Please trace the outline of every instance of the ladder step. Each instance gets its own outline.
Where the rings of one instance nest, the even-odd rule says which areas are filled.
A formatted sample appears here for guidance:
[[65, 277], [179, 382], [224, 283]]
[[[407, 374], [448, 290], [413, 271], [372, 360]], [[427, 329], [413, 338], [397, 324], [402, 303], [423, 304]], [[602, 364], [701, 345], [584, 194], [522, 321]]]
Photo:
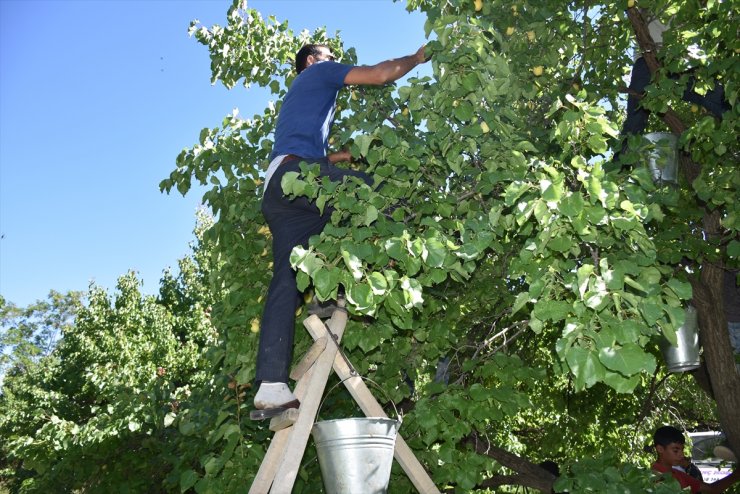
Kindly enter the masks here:
[[284, 429], [293, 425], [298, 419], [300, 413], [300, 409], [289, 409], [281, 414], [271, 419], [269, 429], [274, 432]]

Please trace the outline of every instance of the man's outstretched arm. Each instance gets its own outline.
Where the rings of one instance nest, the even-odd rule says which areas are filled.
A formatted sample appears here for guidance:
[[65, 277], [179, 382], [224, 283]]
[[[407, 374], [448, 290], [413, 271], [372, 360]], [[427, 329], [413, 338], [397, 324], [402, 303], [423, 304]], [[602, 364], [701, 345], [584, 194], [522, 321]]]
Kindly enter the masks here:
[[702, 487], [701, 487], [699, 492], [704, 493], [712, 494], [721, 493], [739, 481], [740, 481], [740, 470], [736, 470], [728, 476], [721, 479], [710, 484], [702, 483]]
[[415, 67], [425, 62], [425, 46], [422, 46], [415, 54], [395, 59], [384, 61], [372, 66], [358, 66], [351, 69], [345, 77], [344, 81], [345, 85], [383, 85], [397, 80], [405, 75]]

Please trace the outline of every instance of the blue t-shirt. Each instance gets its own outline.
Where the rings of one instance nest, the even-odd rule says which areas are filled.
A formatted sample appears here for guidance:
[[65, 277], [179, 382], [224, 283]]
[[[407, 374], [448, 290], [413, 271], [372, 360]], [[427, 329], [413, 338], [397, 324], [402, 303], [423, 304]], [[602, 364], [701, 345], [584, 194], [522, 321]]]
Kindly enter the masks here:
[[322, 158], [326, 156], [329, 134], [334, 118], [338, 91], [344, 86], [344, 78], [353, 67], [331, 61], [320, 61], [309, 66], [296, 77], [283, 102], [279, 114], [275, 134], [275, 140], [271, 158], [286, 154], [291, 154], [305, 158]]

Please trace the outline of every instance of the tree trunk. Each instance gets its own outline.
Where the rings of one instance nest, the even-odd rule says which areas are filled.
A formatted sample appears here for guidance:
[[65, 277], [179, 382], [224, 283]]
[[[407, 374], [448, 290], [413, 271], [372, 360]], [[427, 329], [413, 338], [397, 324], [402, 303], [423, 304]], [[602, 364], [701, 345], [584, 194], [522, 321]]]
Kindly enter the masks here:
[[[692, 279], [693, 295], [694, 304], [697, 308], [703, 355], [709, 375], [721, 425], [734, 452], [740, 452], [740, 375], [737, 371], [724, 311], [722, 285], [724, 270], [715, 264], [704, 262], [699, 279]], [[704, 230], [708, 237], [716, 236], [720, 229], [719, 213], [715, 211], [705, 215]]]
[[[740, 452], [740, 376], [736, 370], [732, 348], [730, 344], [727, 322], [724, 314], [722, 288], [723, 268], [706, 261], [702, 264], [699, 279], [692, 278], [693, 302], [697, 309], [703, 353], [713, 396], [717, 404], [720, 422], [734, 452]], [[648, 28], [638, 9], [632, 6], [626, 10], [644, 58], [652, 75], [661, 67], [655, 55], [655, 45], [649, 34]], [[707, 210], [704, 216], [704, 234], [711, 238], [720, 234], [719, 212]], [[690, 184], [701, 174], [701, 165], [691, 162], [688, 156], [683, 155], [681, 161], [681, 169]], [[687, 129], [685, 125], [671, 109], [661, 116], [675, 134], [680, 135]]]

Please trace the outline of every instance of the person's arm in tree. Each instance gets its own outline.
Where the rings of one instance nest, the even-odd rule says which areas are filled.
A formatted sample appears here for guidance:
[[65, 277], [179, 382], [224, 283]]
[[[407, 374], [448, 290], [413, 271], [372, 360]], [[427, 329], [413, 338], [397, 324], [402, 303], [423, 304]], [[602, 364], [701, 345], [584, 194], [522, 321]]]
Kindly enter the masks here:
[[710, 484], [704, 483], [703, 484], [699, 492], [712, 494], [719, 493], [723, 492], [736, 483], [740, 480], [740, 470], [735, 470], [733, 473], [717, 481]]
[[328, 156], [330, 163], [334, 164], [340, 162], [349, 162], [353, 159], [351, 153], [347, 150], [343, 150], [331, 153]]
[[422, 46], [415, 54], [395, 59], [384, 61], [372, 66], [357, 66], [352, 68], [345, 77], [344, 81], [345, 85], [383, 85], [397, 80], [405, 75], [415, 67], [425, 62], [425, 46]]

